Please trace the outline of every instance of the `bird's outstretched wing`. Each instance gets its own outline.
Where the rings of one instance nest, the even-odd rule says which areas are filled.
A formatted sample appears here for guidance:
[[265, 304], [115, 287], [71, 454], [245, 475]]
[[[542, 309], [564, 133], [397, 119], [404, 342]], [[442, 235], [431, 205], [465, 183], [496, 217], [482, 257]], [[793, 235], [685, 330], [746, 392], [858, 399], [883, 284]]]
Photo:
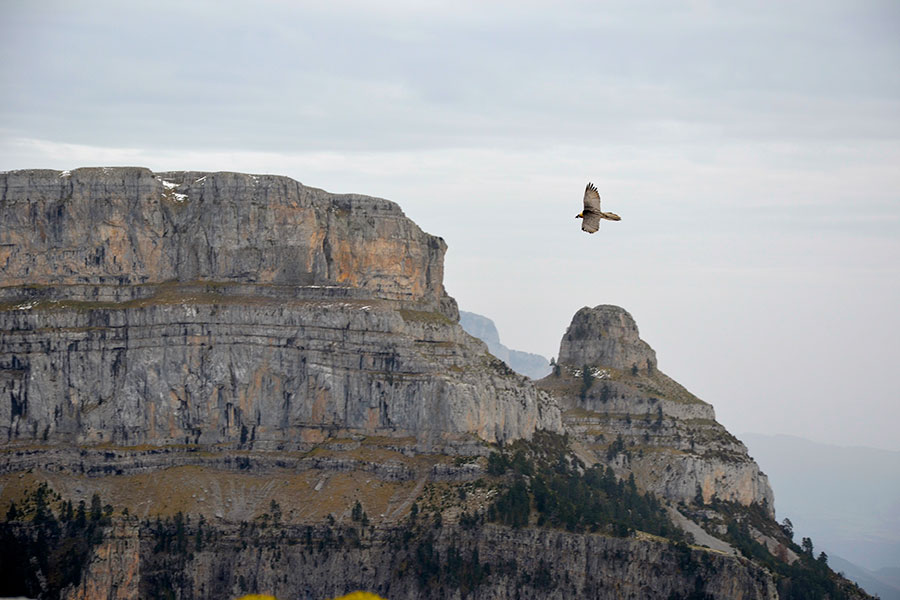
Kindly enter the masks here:
[[599, 230], [600, 222], [602, 215], [600, 207], [600, 195], [595, 185], [589, 182], [586, 187], [583, 200], [584, 206], [583, 211], [580, 216], [582, 217], [582, 230], [590, 233], [594, 233]]
[[601, 213], [600, 202], [600, 195], [595, 185], [589, 182], [586, 187], [584, 195], [584, 211], [586, 215], [588, 211], [597, 213]]

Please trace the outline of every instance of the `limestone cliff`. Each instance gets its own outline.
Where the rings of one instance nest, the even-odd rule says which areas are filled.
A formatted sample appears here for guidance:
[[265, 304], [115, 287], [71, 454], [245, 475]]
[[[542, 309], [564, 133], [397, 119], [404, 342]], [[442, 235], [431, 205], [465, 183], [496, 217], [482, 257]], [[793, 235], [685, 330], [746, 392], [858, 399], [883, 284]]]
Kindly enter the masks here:
[[636, 323], [628, 312], [616, 306], [602, 305], [578, 310], [561, 341], [557, 372], [541, 381], [540, 385], [554, 394], [564, 411], [564, 420], [580, 441], [602, 459], [611, 461], [622, 474], [633, 473], [642, 486], [676, 502], [710, 501], [714, 498], [746, 505], [759, 504], [774, 517], [774, 499], [767, 478], [748, 454], [746, 447], [715, 420], [714, 409], [658, 370], [655, 352], [639, 335]]
[[0, 267], [3, 273], [1, 296], [8, 299], [120, 300], [148, 297], [160, 283], [206, 281], [322, 289], [332, 286], [348, 295], [410, 301], [457, 319], [455, 304], [446, 295], [442, 286], [444, 240], [424, 233], [390, 201], [356, 195], [333, 195], [281, 176], [189, 172], [155, 173], [143, 168], [86, 168], [63, 172], [40, 170], [17, 171], [0, 174]]
[[535, 388], [494, 360], [456, 324], [457, 310], [442, 286], [444, 241], [423, 232], [390, 201], [353, 195], [335, 196], [282, 177], [218, 173], [155, 173], [139, 168], [16, 171], [0, 175], [0, 333], [0, 435], [11, 442], [138, 445], [223, 444], [248, 448], [296, 448], [342, 434], [412, 436], [425, 445], [468, 436], [490, 442], [529, 437], [536, 428], [560, 429], [558, 410], [542, 405]]

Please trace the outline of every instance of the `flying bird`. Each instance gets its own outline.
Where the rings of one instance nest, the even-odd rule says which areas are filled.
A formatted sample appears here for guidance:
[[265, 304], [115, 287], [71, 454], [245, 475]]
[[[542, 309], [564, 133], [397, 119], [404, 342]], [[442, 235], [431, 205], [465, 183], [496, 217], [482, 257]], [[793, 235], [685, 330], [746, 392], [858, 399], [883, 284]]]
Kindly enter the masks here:
[[586, 187], [583, 200], [584, 206], [584, 210], [575, 217], [583, 219], [582, 230], [591, 234], [597, 232], [600, 226], [600, 220], [605, 219], [615, 221], [622, 220], [617, 214], [609, 212], [602, 212], [600, 204], [600, 196], [597, 189], [593, 184], [589, 182]]

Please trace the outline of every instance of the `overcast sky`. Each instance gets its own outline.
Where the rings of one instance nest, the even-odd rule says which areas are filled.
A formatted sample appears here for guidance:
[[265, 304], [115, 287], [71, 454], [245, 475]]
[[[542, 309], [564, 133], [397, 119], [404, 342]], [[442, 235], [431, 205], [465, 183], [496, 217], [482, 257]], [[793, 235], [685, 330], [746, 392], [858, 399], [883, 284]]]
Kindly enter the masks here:
[[[227, 170], [288, 175], [310, 186], [390, 198], [424, 229], [447, 240], [445, 287], [464, 309], [493, 318], [507, 347], [554, 356], [571, 317], [580, 307], [615, 303], [631, 311], [663, 370], [712, 405], [731, 432], [792, 433], [818, 441], [900, 449], [900, 315], [900, 2], [886, 1], [734, 2], [319, 2], [55, 2], [3, 0], [0, 6], [0, 170], [136, 164], [156, 170]], [[580, 231], [581, 194], [588, 179], [598, 185], [605, 208], [623, 216], [591, 236]]]

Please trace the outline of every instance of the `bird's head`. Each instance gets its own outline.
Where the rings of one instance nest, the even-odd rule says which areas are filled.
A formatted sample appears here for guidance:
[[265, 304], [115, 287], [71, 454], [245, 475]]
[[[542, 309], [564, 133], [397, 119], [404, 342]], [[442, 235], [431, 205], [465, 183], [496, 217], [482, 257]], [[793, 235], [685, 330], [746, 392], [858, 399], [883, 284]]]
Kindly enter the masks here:
[[575, 218], [583, 218], [583, 213], [580, 213], [576, 215]]

